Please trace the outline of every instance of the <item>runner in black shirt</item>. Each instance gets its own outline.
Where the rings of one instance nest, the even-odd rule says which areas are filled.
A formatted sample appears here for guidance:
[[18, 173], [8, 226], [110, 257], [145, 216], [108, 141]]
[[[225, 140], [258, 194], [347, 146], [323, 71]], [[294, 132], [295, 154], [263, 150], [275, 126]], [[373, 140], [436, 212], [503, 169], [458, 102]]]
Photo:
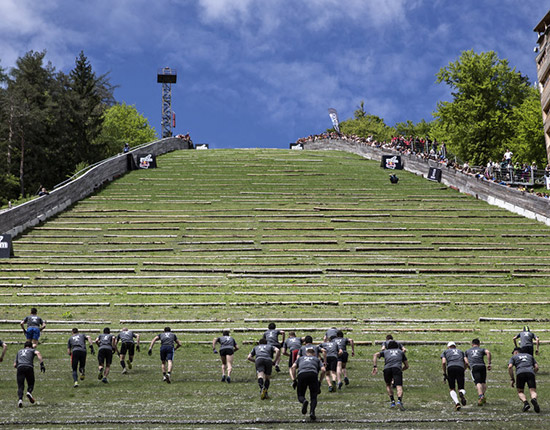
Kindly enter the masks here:
[[[511, 380], [511, 384], [512, 388], [516, 384], [518, 396], [523, 403], [523, 412], [529, 411], [530, 407], [524, 392], [525, 383], [528, 385], [532, 404], [536, 413], [540, 413], [540, 407], [537, 400], [536, 383], [535, 375], [539, 369], [538, 364], [533, 356], [530, 354], [522, 352], [521, 348], [517, 347], [513, 350], [513, 356], [509, 359], [508, 369]], [[514, 379], [514, 374], [513, 367], [516, 367], [516, 379]]]
[[91, 337], [81, 333], [80, 334], [77, 328], [72, 328], [72, 335], [69, 339], [67, 345], [68, 349], [68, 353], [71, 358], [72, 374], [75, 388], [78, 387], [78, 378], [77, 369], [81, 373], [80, 380], [85, 380], [86, 348], [86, 339], [89, 343], [90, 351], [93, 356], [95, 353]]
[[[317, 404], [317, 397], [319, 393], [319, 385], [318, 381], [319, 375], [319, 371], [323, 368], [320, 360], [317, 356], [313, 347], [309, 347], [306, 351], [306, 355], [298, 358], [293, 364], [291, 368], [291, 375], [296, 382], [297, 380], [297, 392], [298, 400], [302, 405], [302, 414], [306, 414], [309, 402], [311, 404], [310, 409], [310, 417], [312, 421], [316, 420], [315, 412]], [[306, 401], [305, 394], [309, 387], [310, 393], [310, 402]]]
[[338, 389], [342, 389], [342, 375], [345, 385], [349, 385], [349, 379], [347, 375], [347, 363], [349, 358], [349, 354], [347, 351], [347, 345], [351, 345], [352, 353], [351, 351], [352, 358], [355, 354], [355, 345], [353, 339], [348, 338], [344, 337], [343, 331], [338, 329], [337, 336], [334, 340], [337, 344], [339, 348], [343, 351], [342, 355], [338, 355], [337, 372]]
[[[173, 360], [174, 352], [181, 346], [181, 342], [174, 333], [172, 333], [170, 327], [165, 327], [164, 332], [154, 337], [150, 344], [148, 354], [152, 356], [152, 350], [155, 343], [160, 340], [161, 344], [160, 350], [161, 366], [164, 381], [171, 384], [171, 373], [173, 365]], [[174, 348], [174, 344], [178, 345]]]
[[[262, 400], [268, 398], [268, 391], [270, 384], [270, 379], [272, 372], [272, 366], [280, 356], [280, 349], [272, 345], [268, 344], [266, 338], [263, 337], [259, 340], [259, 344], [255, 346], [249, 354], [247, 359], [255, 364], [257, 374], [258, 384], [260, 388]], [[275, 354], [275, 359], [272, 358]]]
[[[472, 377], [478, 392], [478, 406], [483, 406], [486, 402], [485, 394], [487, 389], [486, 379], [487, 370], [491, 370], [491, 354], [489, 350], [480, 347], [480, 340], [476, 338], [472, 340], [472, 347], [465, 352], [467, 365], [470, 369]], [[487, 356], [488, 362], [488, 366], [485, 365], [484, 356]]]
[[[128, 369], [132, 369], [132, 365], [135, 351], [140, 352], [140, 335], [135, 333], [124, 327], [118, 335], [115, 340], [115, 349], [117, 349], [119, 354], [120, 364], [122, 368], [122, 372], [123, 374], [127, 373]], [[127, 352], [128, 354], [127, 366], [126, 368], [125, 358]], [[118, 345], [119, 341], [121, 344], [120, 350], [118, 350]], [[136, 340], [134, 343], [134, 337]]]
[[[280, 350], [282, 345], [285, 341], [285, 332], [282, 330], [276, 329], [276, 324], [272, 322], [268, 325], [268, 330], [264, 332], [264, 337], [269, 345], [273, 345], [275, 347]], [[280, 354], [274, 362], [276, 372], [280, 372], [280, 366], [279, 368], [280, 360]], [[282, 339], [279, 343], [279, 335], [282, 335]]]
[[390, 340], [385, 349], [374, 354], [373, 359], [373, 367], [372, 374], [377, 375], [377, 359], [383, 357], [385, 362], [384, 365], [384, 377], [387, 392], [390, 398], [390, 407], [394, 408], [396, 406], [392, 384], [395, 384], [397, 391], [398, 400], [397, 405], [401, 410], [404, 410], [402, 399], [403, 393], [403, 381], [402, 372], [409, 368], [407, 358], [403, 350], [399, 349], [397, 342]]
[[[221, 381], [224, 382], [231, 383], [231, 375], [232, 371], [233, 359], [234, 352], [239, 349], [236, 342], [233, 337], [230, 336], [230, 330], [224, 330], [221, 337], [214, 338], [212, 344], [214, 354], [217, 353], [216, 346], [217, 343], [220, 343], [220, 349], [219, 353], [222, 364], [222, 376]], [[227, 371], [227, 377], [226, 374], [226, 369]]]
[[[292, 373], [291, 368], [297, 358], [298, 354], [303, 342], [303, 338], [296, 337], [295, 331], [291, 331], [288, 338], [284, 342], [282, 350], [283, 355], [289, 356], [289, 364], [288, 362], [290, 376], [293, 380], [296, 378], [292, 378]], [[296, 388], [296, 383], [293, 383], [293, 388]]]
[[[466, 360], [464, 352], [456, 348], [456, 343], [452, 341], [447, 344], [447, 348], [441, 355], [444, 383], [448, 382], [451, 397], [455, 404], [455, 408], [458, 412], [461, 408], [461, 405], [465, 406], [467, 402], [465, 396], [466, 392], [464, 388], [464, 376], [466, 364]], [[460, 399], [460, 402], [459, 402], [455, 387], [458, 386]]]
[[110, 330], [107, 326], [103, 331], [103, 334], [101, 334], [96, 338], [94, 342], [99, 346], [98, 353], [98, 364], [99, 370], [98, 379], [104, 383], [108, 383], [107, 377], [110, 371], [110, 367], [112, 362], [113, 352], [115, 348], [115, 340], [114, 335], [110, 334]]
[[23, 398], [25, 379], [27, 382], [27, 390], [26, 395], [30, 402], [30, 403], [34, 404], [35, 400], [32, 394], [35, 382], [34, 369], [34, 359], [35, 355], [39, 359], [41, 372], [45, 372], [45, 368], [42, 356], [39, 351], [35, 350], [32, 346], [33, 344], [31, 340], [27, 340], [24, 345], [24, 348], [18, 351], [13, 367], [17, 369], [18, 399], [18, 407], [22, 409], [23, 403]]

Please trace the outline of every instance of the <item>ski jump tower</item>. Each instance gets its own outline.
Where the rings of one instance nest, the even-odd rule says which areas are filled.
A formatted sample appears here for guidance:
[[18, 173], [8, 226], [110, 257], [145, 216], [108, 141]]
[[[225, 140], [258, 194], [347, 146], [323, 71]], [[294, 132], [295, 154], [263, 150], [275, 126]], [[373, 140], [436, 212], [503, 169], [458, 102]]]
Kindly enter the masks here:
[[177, 80], [177, 74], [176, 70], [169, 67], [165, 67], [158, 70], [157, 77], [157, 82], [162, 84], [162, 119], [161, 123], [162, 133], [162, 138], [171, 137], [172, 135], [173, 117], [171, 101], [172, 95], [171, 88], [171, 84], [175, 84]]

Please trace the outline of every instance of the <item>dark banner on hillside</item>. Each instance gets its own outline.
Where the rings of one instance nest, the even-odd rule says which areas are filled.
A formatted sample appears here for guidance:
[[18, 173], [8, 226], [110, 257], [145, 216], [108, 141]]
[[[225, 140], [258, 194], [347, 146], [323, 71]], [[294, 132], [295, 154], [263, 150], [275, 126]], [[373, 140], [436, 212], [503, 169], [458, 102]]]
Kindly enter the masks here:
[[138, 169], [147, 169], [156, 168], [157, 166], [156, 160], [156, 156], [149, 153], [150, 154], [137, 154], [138, 165], [137, 166]]
[[401, 156], [383, 155], [381, 159], [381, 163], [380, 167], [382, 167], [386, 169], [398, 170], [402, 170], [403, 169], [403, 165], [402, 161]]
[[11, 235], [7, 234], [1, 235], [0, 233], [0, 258], [9, 258], [13, 256], [12, 239]]
[[429, 180], [440, 182], [441, 182], [442, 172], [442, 170], [438, 168], [430, 167], [429, 170], [427, 178]]
[[290, 143], [290, 149], [295, 150], [303, 150], [304, 148], [303, 144], [301, 143]]

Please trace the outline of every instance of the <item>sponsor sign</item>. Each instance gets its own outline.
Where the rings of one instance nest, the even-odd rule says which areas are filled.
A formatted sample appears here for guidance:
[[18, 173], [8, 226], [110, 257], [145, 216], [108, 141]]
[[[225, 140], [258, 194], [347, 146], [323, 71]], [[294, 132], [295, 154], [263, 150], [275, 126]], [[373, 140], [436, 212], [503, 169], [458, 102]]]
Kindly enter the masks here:
[[290, 143], [290, 149], [295, 150], [303, 150], [304, 148], [303, 144], [301, 143]]
[[385, 168], [386, 169], [399, 170], [403, 169], [403, 165], [402, 161], [401, 156], [395, 155], [394, 156], [390, 155], [383, 155], [381, 159], [381, 167]]
[[10, 258], [12, 255], [13, 257], [12, 239], [11, 235], [7, 234], [0, 234], [0, 258]]
[[198, 150], [205, 150], [209, 149], [209, 145], [205, 143], [201, 143], [203, 144], [199, 144], [195, 145], [195, 149]]
[[440, 182], [441, 182], [442, 172], [442, 170], [438, 168], [430, 167], [429, 170], [427, 178], [429, 180]]
[[146, 169], [155, 168], [157, 167], [156, 160], [156, 156], [155, 156], [151, 154], [138, 154], [137, 156], [138, 164], [138, 168], [141, 169]]

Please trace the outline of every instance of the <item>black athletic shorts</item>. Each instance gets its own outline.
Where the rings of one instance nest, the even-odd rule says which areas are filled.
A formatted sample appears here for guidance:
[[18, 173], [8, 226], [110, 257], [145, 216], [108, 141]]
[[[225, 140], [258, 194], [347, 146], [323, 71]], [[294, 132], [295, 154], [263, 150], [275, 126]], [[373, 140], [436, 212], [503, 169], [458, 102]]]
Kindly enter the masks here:
[[98, 350], [98, 356], [97, 354], [99, 366], [103, 366], [105, 362], [105, 366], [110, 366], [112, 363], [113, 352], [112, 349], [108, 349], [104, 348]]
[[347, 351], [343, 351], [343, 354], [337, 357], [339, 358], [337, 359], [339, 362], [346, 363], [348, 362], [349, 355]]
[[272, 368], [273, 364], [271, 359], [261, 358], [260, 359], [256, 358], [255, 363], [257, 373], [262, 372], [269, 376], [272, 374]]
[[319, 388], [318, 374], [313, 372], [305, 372], [297, 375], [297, 394], [298, 398], [304, 397], [307, 389], [309, 387], [311, 399], [317, 397], [318, 392]]
[[122, 355], [126, 355], [124, 354], [129, 353], [130, 357], [134, 355], [135, 346], [134, 342], [123, 342], [120, 349], [120, 354]]
[[387, 385], [391, 385], [393, 380], [393, 385], [396, 386], [402, 386], [403, 382], [402, 369], [398, 367], [390, 367], [392, 368], [384, 369], [383, 372], [384, 376], [384, 380]]
[[464, 385], [465, 379], [464, 377], [465, 369], [458, 366], [455, 366], [447, 368], [448, 383], [451, 390], [455, 390], [457, 385], [459, 390], [464, 389]]
[[521, 373], [517, 375], [516, 385], [517, 389], [519, 389], [523, 390], [526, 383], [528, 386], [528, 388], [536, 388], [536, 383], [535, 374], [531, 373]]
[[521, 353], [526, 353], [531, 355], [534, 356], [534, 348], [532, 344], [531, 346], [527, 346], [521, 347]]
[[337, 365], [338, 361], [337, 357], [329, 356], [327, 358], [326, 371], [332, 371], [336, 372], [337, 368]]
[[234, 354], [234, 350], [231, 348], [223, 348], [225, 349], [220, 349], [219, 353], [221, 357], [222, 356], [232, 355]]
[[72, 351], [71, 356], [71, 362], [72, 368], [73, 370], [77, 370], [77, 368], [83, 369], [85, 368], [86, 360], [86, 351], [76, 350], [78, 351]]
[[471, 370], [473, 379], [475, 384], [482, 384], [486, 383], [487, 370], [485, 366], [474, 366]]

